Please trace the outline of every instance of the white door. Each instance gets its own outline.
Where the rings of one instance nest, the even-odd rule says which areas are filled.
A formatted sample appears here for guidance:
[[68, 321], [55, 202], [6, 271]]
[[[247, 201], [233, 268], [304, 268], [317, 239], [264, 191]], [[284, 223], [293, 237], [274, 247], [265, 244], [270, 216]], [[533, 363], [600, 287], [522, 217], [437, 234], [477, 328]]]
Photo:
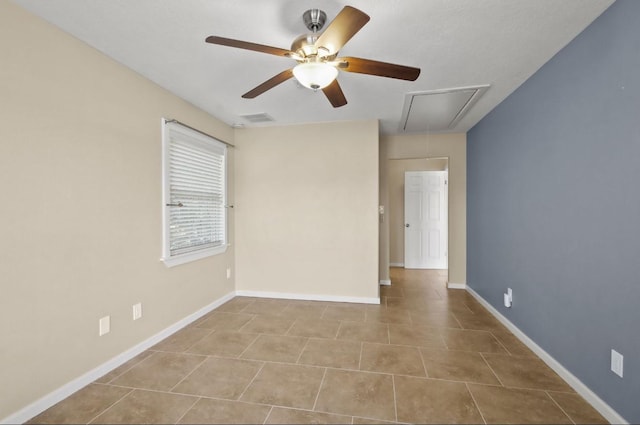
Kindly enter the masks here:
[[405, 210], [404, 267], [416, 269], [447, 269], [448, 265], [447, 256], [447, 212], [448, 208], [447, 181], [447, 171], [418, 171], [416, 172], [405, 172]]

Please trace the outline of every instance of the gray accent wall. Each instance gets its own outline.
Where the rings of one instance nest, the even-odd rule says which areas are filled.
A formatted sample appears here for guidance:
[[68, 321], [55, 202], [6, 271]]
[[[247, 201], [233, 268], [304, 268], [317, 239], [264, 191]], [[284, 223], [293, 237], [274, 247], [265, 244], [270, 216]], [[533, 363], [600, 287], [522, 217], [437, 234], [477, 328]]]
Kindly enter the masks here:
[[[468, 285], [491, 304], [629, 422], [640, 422], [640, 0], [619, 0], [468, 133], [467, 193]], [[611, 348], [624, 354], [624, 379], [609, 370]], [[503, 306], [503, 294], [508, 286], [513, 289], [513, 306], [509, 310]]]

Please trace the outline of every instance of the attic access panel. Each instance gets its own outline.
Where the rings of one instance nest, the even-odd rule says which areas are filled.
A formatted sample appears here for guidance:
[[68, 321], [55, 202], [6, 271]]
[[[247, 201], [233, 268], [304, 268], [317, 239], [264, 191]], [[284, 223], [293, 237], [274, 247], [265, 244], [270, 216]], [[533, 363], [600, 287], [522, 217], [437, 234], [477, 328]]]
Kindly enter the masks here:
[[409, 133], [416, 132], [440, 132], [450, 130], [459, 122], [471, 107], [489, 87], [489, 85], [477, 86], [408, 93], [405, 97], [405, 102], [400, 123], [400, 131]]

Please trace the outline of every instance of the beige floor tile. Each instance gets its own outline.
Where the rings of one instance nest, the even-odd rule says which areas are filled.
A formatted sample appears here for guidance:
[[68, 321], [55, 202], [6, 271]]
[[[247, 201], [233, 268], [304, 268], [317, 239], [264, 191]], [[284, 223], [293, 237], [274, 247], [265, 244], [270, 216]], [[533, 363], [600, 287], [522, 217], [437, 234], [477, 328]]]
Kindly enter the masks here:
[[380, 294], [381, 296], [390, 297], [404, 297], [404, 294], [402, 288], [394, 285], [390, 285], [392, 286], [381, 286], [380, 289]]
[[339, 321], [327, 320], [321, 320], [317, 318], [298, 318], [288, 332], [288, 335], [305, 337], [324, 338], [335, 338], [337, 334], [340, 323]]
[[130, 360], [124, 363], [110, 372], [104, 375], [100, 378], [95, 381], [97, 383], [108, 383], [121, 375], [143, 360], [150, 356], [155, 352], [151, 351], [144, 351]]
[[377, 310], [366, 311], [366, 322], [384, 323], [395, 324], [411, 324], [412, 322], [411, 316], [408, 310], [401, 308], [380, 306]]
[[429, 327], [462, 329], [462, 327], [453, 314], [447, 311], [439, 310], [435, 310], [433, 311], [429, 310], [427, 311], [412, 311], [410, 312], [412, 323], [416, 325]]
[[398, 422], [386, 421], [378, 419], [369, 418], [357, 417], [353, 417], [352, 420], [352, 424], [359, 424], [363, 425], [374, 424], [395, 424]]
[[577, 394], [564, 393], [548, 392], [551, 397], [572, 420], [577, 424], [608, 424], [609, 422], [596, 410], [581, 397]]
[[507, 387], [511, 387], [535, 389], [564, 392], [574, 392], [571, 387], [540, 359], [531, 357], [521, 357], [505, 355], [489, 354], [483, 354], [485, 359], [503, 385]]
[[243, 309], [243, 313], [253, 314], [268, 315], [273, 315], [278, 316], [282, 315], [285, 308], [290, 304], [290, 300], [264, 299], [258, 299], [253, 302]]
[[254, 380], [241, 397], [242, 401], [305, 409], [309, 410], [313, 408], [324, 373], [324, 369], [318, 367], [271, 363], [266, 363]]
[[374, 418], [391, 421], [395, 421], [395, 412], [392, 375], [332, 369], [328, 369], [323, 382], [316, 405], [315, 410], [338, 414]]
[[283, 309], [283, 314], [285, 317], [296, 318], [321, 318], [327, 306], [326, 303], [320, 302], [293, 302]]
[[187, 377], [172, 389], [172, 392], [209, 397], [229, 399], [238, 399], [262, 367], [263, 363], [251, 361], [243, 360], [210, 357]]
[[296, 363], [307, 341], [307, 338], [289, 336], [273, 335], [260, 335], [246, 350], [241, 357], [247, 359], [281, 362]]
[[304, 364], [325, 367], [352, 369], [358, 369], [359, 365], [361, 348], [362, 343], [353, 341], [346, 341], [327, 339], [309, 339], [298, 361], [300, 364]]
[[469, 384], [469, 388], [483, 416], [488, 423], [549, 424], [547, 423], [562, 424], [573, 423], [544, 391], [507, 388], [474, 384]]
[[227, 356], [233, 357], [238, 356], [257, 338], [257, 334], [223, 331], [217, 331], [205, 337], [191, 347], [187, 352], [198, 354], [208, 355]]
[[254, 316], [250, 314], [239, 313], [219, 312], [216, 311], [207, 316], [207, 319], [197, 324], [197, 328], [204, 328], [225, 331], [235, 331], [239, 329], [252, 319]]
[[323, 319], [330, 320], [346, 321], [361, 322], [365, 322], [365, 311], [361, 306], [349, 304], [339, 304], [327, 306], [322, 316]]
[[287, 408], [278, 407], [274, 407], [265, 423], [270, 424], [346, 424], [351, 423], [351, 417], [318, 412]]
[[68, 424], [87, 423], [132, 391], [131, 389], [98, 384], [92, 384], [82, 389], [28, 421], [28, 423], [53, 424]]
[[440, 293], [435, 289], [431, 287], [427, 286], [405, 286], [403, 288], [404, 296], [407, 298], [421, 299], [428, 300], [433, 299], [438, 300], [442, 299]]
[[425, 349], [420, 350], [423, 359], [427, 374], [429, 378], [481, 383], [496, 385], [500, 385], [499, 381], [479, 353], [473, 352]]
[[366, 342], [389, 343], [388, 328], [388, 324], [348, 322], [342, 322], [336, 339]]
[[235, 401], [204, 399], [200, 399], [182, 418], [179, 423], [184, 424], [263, 424], [271, 408], [270, 406]]
[[150, 350], [176, 352], [183, 352], [200, 340], [211, 333], [211, 329], [192, 327], [186, 327], [165, 339], [152, 347]]
[[445, 349], [446, 348], [441, 329], [415, 325], [398, 325], [390, 324], [389, 326], [390, 344], [417, 346], [422, 347], [429, 347]]
[[420, 353], [417, 347], [401, 346], [395, 345], [363, 343], [360, 369], [367, 371], [396, 374], [426, 377]]
[[507, 352], [503, 346], [490, 332], [474, 330], [458, 330], [452, 329], [444, 332], [443, 335], [447, 349], [456, 350], [481, 352], [507, 354]]
[[486, 312], [471, 314], [466, 314], [455, 312], [454, 315], [464, 329], [468, 329], [492, 331], [505, 332], [509, 331], [494, 317], [490, 313]]
[[168, 391], [189, 374], [207, 358], [199, 355], [177, 353], [155, 352], [153, 355], [140, 362], [119, 377], [112, 381], [113, 386], [114, 385], [162, 391]]
[[138, 423], [155, 424], [159, 424], [176, 423], [194, 404], [199, 399], [196, 397], [142, 390], [134, 390], [128, 395], [95, 419], [91, 424], [134, 424]]
[[475, 424], [482, 423], [482, 418], [465, 384], [461, 383], [436, 380], [401, 376], [394, 376], [398, 421], [414, 423], [471, 423]]
[[221, 312], [238, 313], [245, 309], [246, 307], [254, 302], [254, 299], [245, 297], [235, 297], [216, 309], [216, 311]]
[[295, 319], [287, 317], [263, 315], [256, 316], [250, 321], [243, 326], [240, 330], [240, 332], [282, 335], [286, 334], [294, 323]]
[[525, 356], [536, 357], [535, 353], [532, 351], [516, 337], [512, 333], [506, 332], [493, 331], [491, 332], [494, 336], [506, 349], [510, 354], [517, 356]]

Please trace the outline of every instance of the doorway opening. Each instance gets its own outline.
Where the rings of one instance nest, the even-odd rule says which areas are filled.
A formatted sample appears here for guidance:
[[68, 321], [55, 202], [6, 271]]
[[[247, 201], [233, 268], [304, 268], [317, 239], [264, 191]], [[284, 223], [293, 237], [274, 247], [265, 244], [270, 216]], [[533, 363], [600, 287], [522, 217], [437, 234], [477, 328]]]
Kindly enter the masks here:
[[[437, 158], [390, 159], [388, 166], [389, 214], [389, 266], [410, 269], [429, 269], [447, 281], [448, 277], [448, 183], [449, 158]], [[409, 194], [406, 194], [405, 176], [410, 176], [410, 181]], [[413, 214], [413, 219], [420, 217], [425, 220], [410, 222], [409, 216]], [[434, 228], [432, 224], [437, 224], [439, 228]], [[413, 211], [407, 211], [408, 207]]]

